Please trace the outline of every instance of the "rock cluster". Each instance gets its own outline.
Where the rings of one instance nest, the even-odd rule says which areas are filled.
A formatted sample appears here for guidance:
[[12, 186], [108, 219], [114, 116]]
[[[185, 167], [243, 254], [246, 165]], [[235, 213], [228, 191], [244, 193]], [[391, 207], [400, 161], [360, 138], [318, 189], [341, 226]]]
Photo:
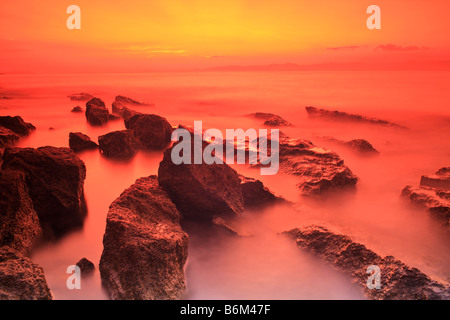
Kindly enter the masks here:
[[258, 119], [260, 119], [264, 120], [264, 125], [269, 126], [275, 127], [286, 126], [292, 126], [292, 124], [287, 121], [280, 116], [275, 114], [269, 113], [260, 112], [256, 112], [256, 113], [249, 114], [248, 116]]

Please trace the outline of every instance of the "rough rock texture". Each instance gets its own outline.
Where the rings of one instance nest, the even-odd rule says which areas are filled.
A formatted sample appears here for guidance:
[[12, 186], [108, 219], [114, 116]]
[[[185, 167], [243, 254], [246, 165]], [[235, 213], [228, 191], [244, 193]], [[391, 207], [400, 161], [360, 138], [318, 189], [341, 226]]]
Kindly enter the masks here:
[[22, 172], [7, 170], [0, 170], [0, 246], [6, 245], [20, 252], [26, 254], [32, 246], [35, 240], [42, 232], [39, 222], [38, 216], [34, 209], [32, 201], [28, 193], [28, 188], [25, 180], [25, 176]]
[[117, 115], [113, 114], [109, 114], [108, 116], [108, 120], [111, 121], [116, 121], [121, 119], [121, 117]]
[[86, 275], [90, 274], [95, 270], [95, 266], [92, 262], [85, 258], [81, 258], [76, 264], [80, 269], [82, 274]]
[[79, 106], [75, 106], [71, 111], [71, 112], [76, 113], [82, 113], [83, 111], [83, 109]]
[[421, 177], [420, 186], [435, 188], [439, 189], [450, 190], [450, 167], [445, 167], [440, 169], [433, 175], [423, 176]]
[[107, 157], [119, 159], [128, 159], [135, 155], [138, 147], [131, 130], [122, 130], [120, 131], [115, 131], [98, 137], [99, 147], [103, 155]]
[[380, 153], [366, 140], [362, 139], [355, 139], [347, 142], [346, 143], [347, 145], [356, 151], [366, 154], [370, 154], [371, 153], [376, 154]]
[[240, 183], [244, 200], [244, 207], [246, 208], [263, 206], [268, 204], [272, 204], [278, 202], [282, 202], [286, 200], [276, 196], [267, 188], [263, 184], [260, 180], [249, 178], [239, 174]]
[[[185, 218], [210, 220], [215, 216], [226, 216], [231, 217], [243, 212], [244, 206], [244, 198], [242, 194], [241, 182], [237, 172], [226, 164], [207, 164], [203, 162], [200, 164], [194, 164], [193, 158], [193, 154], [195, 146], [195, 141], [191, 138], [191, 164], [186, 164], [182, 163], [178, 165], [174, 164], [171, 158], [171, 154], [172, 150], [178, 143], [165, 151], [163, 159], [160, 164], [158, 172], [158, 179], [160, 184], [169, 194], [172, 200]], [[204, 142], [201, 147], [205, 148], [208, 143]]]
[[91, 94], [82, 92], [81, 93], [69, 95], [70, 100], [77, 101], [87, 101], [92, 99], [93, 98], [94, 98]]
[[37, 149], [29, 148], [9, 148], [5, 149], [2, 167], [3, 171], [8, 169], [20, 171], [24, 173], [29, 193], [45, 234], [51, 236], [53, 235], [58, 236], [71, 229], [82, 226], [86, 211], [83, 188], [84, 182], [86, 175], [86, 168], [83, 162], [68, 148], [42, 147]]
[[270, 126], [278, 127], [281, 126], [291, 126], [293, 125], [281, 117], [277, 115], [270, 113], [256, 112], [258, 113], [254, 113], [247, 115], [249, 116], [257, 119], [261, 119], [265, 121], [263, 125]]
[[52, 295], [48, 287], [42, 268], [35, 264], [28, 258], [11, 248], [5, 246], [0, 248], [0, 300], [52, 300]]
[[69, 136], [69, 147], [76, 152], [84, 151], [85, 150], [94, 149], [98, 148], [98, 145], [94, 142], [86, 135], [79, 132], [74, 133], [70, 131]]
[[112, 104], [112, 112], [116, 115], [117, 115], [126, 120], [136, 115], [140, 115], [143, 113], [138, 112], [127, 107], [121, 103], [116, 101], [115, 100]]
[[[344, 235], [339, 235], [331, 232], [325, 228], [318, 226], [309, 226], [304, 228], [291, 230], [285, 233], [294, 239], [298, 246], [322, 258], [333, 265], [337, 269], [351, 276], [357, 284], [361, 286], [368, 298], [380, 300], [450, 299], [450, 291], [449, 287], [432, 280], [426, 275], [419, 270], [408, 266], [391, 256], [382, 257], [371, 250], [367, 249], [364, 245], [354, 242], [348, 237]], [[381, 271], [381, 289], [367, 289], [367, 281], [370, 275], [366, 273], [367, 269], [370, 265], [375, 265], [379, 267]]]
[[131, 98], [119, 95], [115, 97], [115, 102], [120, 103], [124, 105], [144, 106], [149, 106], [153, 104], [149, 104], [135, 100]]
[[86, 108], [85, 115], [87, 120], [91, 125], [96, 126], [101, 126], [107, 123], [109, 119], [109, 112], [106, 107], [104, 103], [101, 99], [95, 98], [93, 98], [86, 103]]
[[23, 119], [19, 116], [13, 116], [15, 117], [7, 116], [0, 116], [0, 127], [6, 128], [20, 136], [26, 136], [36, 129], [32, 124], [23, 121]]
[[140, 114], [124, 120], [126, 128], [132, 130], [136, 140], [142, 149], [164, 149], [171, 141], [172, 128], [169, 122], [164, 118], [157, 115], [149, 114]]
[[186, 287], [183, 268], [187, 259], [188, 249], [188, 235], [184, 233], [179, 224], [179, 213], [165, 191], [160, 188], [156, 176], [151, 176], [138, 179], [134, 184], [123, 192], [111, 205], [107, 217], [107, 223], [103, 242], [104, 248], [100, 263], [100, 270], [103, 283], [113, 299], [134, 299], [141, 300], [178, 299], [184, 292]]
[[318, 108], [310, 106], [306, 106], [306, 110], [309, 116], [315, 117], [319, 117], [337, 121], [346, 121], [366, 123], [372, 124], [392, 127], [406, 129], [406, 127], [384, 120], [374, 118], [370, 118], [365, 116], [347, 113], [347, 112], [336, 111], [332, 111]]
[[15, 143], [19, 141], [20, 137], [19, 135], [10, 130], [3, 127], [0, 127], [0, 149], [2, 150], [7, 147], [10, 146], [14, 145]]

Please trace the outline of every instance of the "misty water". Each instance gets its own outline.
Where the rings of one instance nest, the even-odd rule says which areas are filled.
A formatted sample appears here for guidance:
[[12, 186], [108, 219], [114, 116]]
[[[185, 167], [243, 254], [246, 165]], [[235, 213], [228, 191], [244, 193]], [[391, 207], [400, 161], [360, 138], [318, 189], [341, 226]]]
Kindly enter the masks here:
[[[260, 176], [260, 171], [244, 165], [233, 165], [239, 173], [259, 179], [275, 193], [295, 203], [291, 206], [280, 205], [256, 211], [248, 211], [234, 222], [236, 228], [253, 236], [249, 237], [203, 237], [191, 232], [188, 262], [186, 266], [187, 299], [364, 299], [362, 292], [351, 280], [320, 260], [297, 248], [294, 241], [279, 235], [282, 231], [311, 224], [323, 225], [336, 232], [346, 234], [382, 255], [391, 255], [443, 282], [450, 283], [450, 244], [443, 231], [424, 211], [412, 208], [399, 197], [405, 185], [418, 185], [421, 175], [431, 174], [441, 167], [450, 165], [450, 74], [446, 72], [216, 72], [185, 73], [122, 74], [20, 75], [0, 75], [0, 94], [15, 98], [0, 100], [0, 115], [19, 115], [38, 129], [19, 143], [19, 147], [60, 146], [68, 147], [69, 132], [83, 132], [96, 141], [98, 136], [111, 131], [124, 129], [123, 121], [114, 121], [101, 128], [88, 126], [84, 115], [69, 112], [76, 104], [85, 107], [83, 102], [69, 101], [67, 94], [88, 92], [104, 100], [109, 108], [116, 95], [123, 95], [156, 105], [134, 107], [138, 111], [165, 116], [172, 125], [183, 124], [192, 126], [194, 120], [203, 120], [203, 128], [234, 129], [263, 128], [261, 121], [243, 116], [254, 111], [277, 113], [295, 125], [281, 130], [290, 137], [309, 139], [317, 145], [336, 151], [359, 179], [356, 192], [352, 194], [337, 194], [332, 198], [316, 201], [300, 196], [294, 177], [282, 173], [272, 176]], [[32, 253], [32, 260], [42, 266], [55, 299], [108, 299], [102, 287], [98, 267], [109, 204], [138, 178], [157, 173], [163, 152], [139, 152], [131, 161], [112, 161], [101, 156], [97, 150], [78, 154], [87, 166], [85, 190], [88, 212], [83, 229], [69, 234], [57, 241], [39, 246]], [[307, 104], [382, 118], [407, 126], [409, 131], [364, 124], [337, 123], [308, 118], [304, 108]], [[66, 269], [83, 257], [94, 262], [97, 269], [91, 277], [83, 278], [82, 290], [68, 290]], [[332, 137], [342, 140], [359, 138], [368, 139], [381, 154], [373, 157], [363, 157], [322, 137]]]

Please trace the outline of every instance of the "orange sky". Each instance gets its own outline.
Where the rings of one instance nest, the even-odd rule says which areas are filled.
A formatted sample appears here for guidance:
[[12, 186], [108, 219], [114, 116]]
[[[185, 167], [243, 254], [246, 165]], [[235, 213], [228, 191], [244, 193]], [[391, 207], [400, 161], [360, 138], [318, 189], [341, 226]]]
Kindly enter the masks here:
[[[0, 12], [1, 72], [92, 72], [127, 71], [134, 72], [165, 69], [201, 68], [214, 66], [283, 63], [290, 62], [299, 64], [336, 63], [395, 63], [399, 61], [448, 61], [450, 21], [447, 16], [450, 9], [450, 0], [374, 0], [370, 1], [360, 0], [280, 0], [276, 1], [258, 0], [98, 0], [40, 0], [15, 0], [1, 3]], [[373, 3], [381, 7], [382, 30], [368, 30], [366, 26], [366, 8]], [[81, 30], [68, 30], [66, 26], [66, 7], [76, 3], [81, 9]]]

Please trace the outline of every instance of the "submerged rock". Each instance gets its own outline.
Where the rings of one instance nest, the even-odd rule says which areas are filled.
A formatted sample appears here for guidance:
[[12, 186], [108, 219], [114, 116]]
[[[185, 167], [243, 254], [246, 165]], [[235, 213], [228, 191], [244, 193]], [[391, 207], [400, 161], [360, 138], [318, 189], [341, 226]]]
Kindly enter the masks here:
[[153, 104], [150, 104], [138, 101], [131, 98], [119, 95], [115, 97], [115, 102], [125, 105], [145, 106], [150, 106]]
[[109, 119], [109, 112], [106, 107], [104, 103], [101, 99], [95, 98], [93, 98], [86, 103], [86, 108], [85, 115], [87, 120], [91, 125], [96, 126], [101, 126], [107, 123]]
[[43, 269], [34, 263], [28, 258], [13, 249], [6, 246], [0, 247], [0, 300], [52, 300], [52, 295], [46, 281]]
[[137, 150], [137, 144], [135, 140], [131, 130], [122, 130], [120, 131], [115, 131], [98, 137], [99, 144], [99, 148], [104, 156], [112, 158], [121, 159], [128, 159], [132, 157], [136, 154]]
[[75, 106], [71, 111], [71, 112], [76, 113], [82, 113], [83, 111], [83, 109], [79, 106]]
[[81, 258], [76, 264], [80, 269], [81, 273], [85, 275], [91, 274], [95, 269], [95, 265], [92, 262], [85, 258]]
[[[429, 299], [450, 299], [450, 290], [448, 286], [442, 284], [432, 280], [426, 275], [419, 270], [408, 266], [391, 256], [381, 257], [373, 251], [367, 248], [362, 244], [352, 241], [348, 236], [336, 234], [320, 226], [308, 226], [308, 227], [293, 229], [284, 233], [293, 238], [296, 242], [298, 247], [302, 248], [322, 258], [326, 261], [332, 264], [335, 268], [352, 277], [357, 284], [363, 289], [367, 297], [371, 299], [382, 300], [406, 300]], [[367, 271], [368, 266], [377, 266], [380, 268], [381, 284], [380, 289], [368, 289], [367, 284], [370, 275]]]
[[316, 117], [324, 118], [337, 121], [346, 121], [366, 123], [391, 127], [398, 128], [406, 129], [406, 127], [384, 120], [374, 118], [370, 118], [365, 116], [347, 113], [348, 112], [336, 111], [337, 110], [332, 111], [318, 108], [310, 106], [306, 106], [306, 110], [309, 116]]
[[39, 222], [38, 215], [34, 209], [33, 204], [28, 192], [28, 188], [26, 184], [25, 176], [21, 171], [0, 170], [0, 246], [8, 246], [22, 253], [27, 253], [32, 246], [36, 239], [42, 232]]
[[81, 92], [81, 93], [74, 94], [67, 96], [71, 99], [69, 100], [78, 101], [86, 101], [90, 100], [95, 97], [88, 93]]
[[16, 170], [24, 173], [29, 193], [33, 202], [33, 206], [37, 213], [45, 235], [50, 236], [58, 236], [71, 229], [81, 227], [86, 214], [86, 210], [83, 187], [86, 174], [86, 168], [83, 162], [77, 157], [73, 151], [68, 148], [47, 147], [34, 148], [9, 148], [5, 149], [2, 167], [3, 170]]
[[8, 129], [13, 132], [22, 137], [28, 135], [36, 129], [32, 124], [23, 121], [23, 119], [19, 116], [13, 116], [15, 117], [7, 116], [0, 116], [0, 127], [2, 127]]
[[265, 187], [261, 181], [253, 178], [249, 178], [239, 174], [240, 183], [244, 200], [244, 207], [247, 208], [264, 206], [270, 204], [278, 202], [284, 202], [285, 200], [273, 194], [269, 189]]
[[172, 127], [166, 119], [157, 115], [149, 114], [139, 114], [133, 116], [130, 118], [125, 120], [125, 124], [126, 128], [132, 130], [134, 136], [136, 140], [140, 145], [141, 148], [150, 150], [155, 149], [163, 149], [169, 145], [171, 141]]
[[184, 233], [179, 224], [179, 213], [165, 191], [159, 187], [156, 175], [138, 179], [135, 183], [123, 192], [111, 205], [107, 217], [107, 223], [103, 242], [104, 248], [100, 263], [100, 271], [103, 283], [113, 299], [159, 300], [164, 299], [179, 299], [186, 289], [184, 270], [183, 269], [188, 255], [188, 235]]
[[136, 115], [138, 115], [143, 114], [127, 107], [123, 104], [119, 102], [115, 101], [112, 104], [112, 112], [116, 115], [117, 115], [126, 120]]
[[84, 151], [85, 150], [94, 149], [98, 148], [98, 145], [94, 142], [86, 135], [79, 132], [74, 133], [70, 131], [69, 136], [69, 147], [76, 152]]
[[263, 125], [276, 127], [283, 126], [291, 126], [293, 125], [281, 117], [275, 114], [270, 113], [256, 112], [258, 113], [254, 113], [247, 115], [249, 116], [257, 119], [261, 119], [265, 121]]

